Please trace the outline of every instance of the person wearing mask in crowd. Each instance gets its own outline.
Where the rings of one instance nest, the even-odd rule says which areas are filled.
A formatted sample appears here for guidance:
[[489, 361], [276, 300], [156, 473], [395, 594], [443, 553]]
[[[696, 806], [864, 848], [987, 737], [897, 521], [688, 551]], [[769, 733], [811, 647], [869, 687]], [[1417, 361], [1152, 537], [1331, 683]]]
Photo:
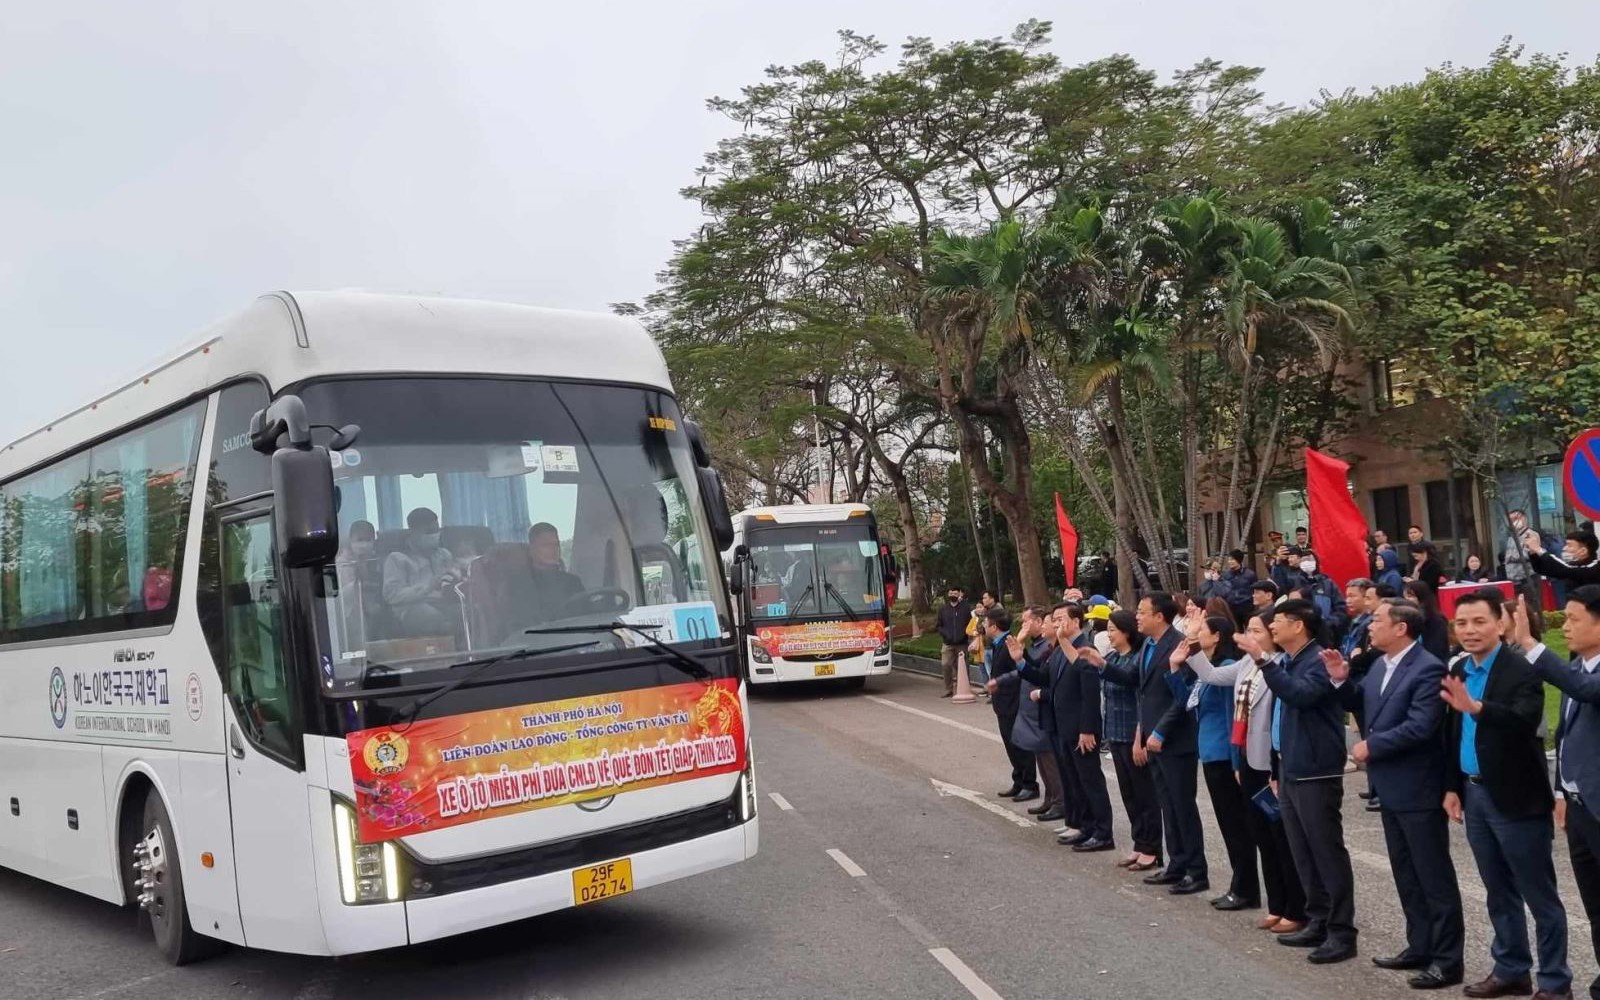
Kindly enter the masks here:
[[1508, 513], [1509, 527], [1502, 550], [1503, 578], [1513, 583], [1519, 591], [1532, 572], [1531, 563], [1525, 546], [1522, 541], [1529, 531], [1529, 525], [1525, 511], [1521, 509], [1513, 509]]
[[1337, 584], [1321, 570], [1315, 553], [1308, 550], [1302, 553], [1296, 567], [1297, 573], [1293, 580], [1293, 588], [1301, 590], [1307, 600], [1316, 606], [1324, 626], [1332, 636], [1342, 636], [1349, 623], [1349, 613], [1344, 596]]
[[1246, 553], [1236, 548], [1228, 553], [1222, 576], [1223, 581], [1227, 584], [1227, 592], [1224, 596], [1232, 609], [1235, 621], [1244, 621], [1252, 612], [1253, 603], [1252, 589], [1257, 581], [1256, 572], [1245, 565]]
[[1399, 594], [1405, 583], [1404, 578], [1400, 570], [1400, 556], [1392, 546], [1383, 546], [1376, 552], [1376, 559], [1378, 566], [1377, 574], [1374, 579], [1378, 585], [1391, 587], [1395, 594]]
[[1258, 580], [1251, 588], [1252, 611], [1257, 612], [1272, 607], [1281, 598], [1281, 592], [1277, 584], [1271, 580]]
[[[1277, 606], [1269, 627], [1274, 643], [1285, 655], [1260, 664], [1267, 683], [1282, 704], [1280, 723], [1281, 756], [1279, 794], [1286, 834], [1307, 898], [1307, 924], [1301, 931], [1278, 938], [1280, 944], [1311, 949], [1307, 959], [1315, 964], [1337, 963], [1356, 957], [1358, 932], [1354, 924], [1354, 879], [1342, 824], [1343, 777], [1346, 757], [1343, 701], [1329, 678], [1322, 656], [1324, 625], [1314, 604], [1292, 600]], [[1259, 661], [1264, 651], [1246, 635], [1243, 651]]]
[[1087, 633], [1082, 630], [1083, 610], [1080, 605], [1064, 602], [1052, 610], [1061, 656], [1052, 666], [1047, 689], [1040, 694], [1053, 716], [1062, 770], [1071, 777], [1063, 781], [1076, 806], [1058, 840], [1080, 854], [1115, 850], [1109, 794], [1099, 759], [1099, 744], [1102, 733], [1100, 677], [1093, 662], [1100, 659]]
[[[1573, 659], [1565, 663], [1534, 637], [1525, 601], [1519, 599], [1514, 609], [1514, 637], [1542, 681], [1562, 691], [1556, 737], [1555, 822], [1565, 833], [1574, 877], [1589, 924], [1594, 955], [1600, 959], [1600, 672], [1600, 585], [1583, 585], [1568, 593], [1562, 630]], [[1600, 999], [1600, 976], [1589, 986], [1590, 1000]]]
[[1234, 685], [1239, 669], [1240, 656], [1234, 644], [1235, 627], [1231, 616], [1206, 615], [1192, 608], [1185, 622], [1185, 633], [1195, 637], [1175, 649], [1169, 662], [1174, 675], [1187, 665], [1199, 679], [1188, 699], [1188, 706], [1196, 712], [1201, 769], [1232, 871], [1229, 890], [1211, 901], [1212, 906], [1224, 912], [1259, 908], [1260, 884], [1247, 810], [1253, 808], [1243, 794], [1236, 775], [1232, 739], [1234, 711]]
[[1541, 678], [1521, 652], [1503, 644], [1510, 616], [1497, 589], [1485, 588], [1459, 597], [1455, 611], [1455, 634], [1466, 654], [1444, 679], [1442, 695], [1450, 710], [1446, 724], [1446, 811], [1455, 822], [1462, 822], [1485, 890], [1493, 935], [1491, 946], [1493, 969], [1487, 977], [1464, 988], [1466, 996], [1482, 998], [1529, 994], [1533, 964], [1524, 909], [1532, 912], [1536, 929], [1538, 960], [1536, 1000], [1570, 997], [1571, 973], [1567, 960], [1567, 916], [1558, 892], [1553, 857], [1553, 797], [1538, 725], [1545, 709]]
[[1413, 542], [1410, 549], [1413, 562], [1409, 574], [1404, 578], [1409, 582], [1416, 581], [1424, 583], [1436, 592], [1444, 581], [1444, 571], [1438, 560], [1435, 546], [1429, 541], [1424, 539]]
[[1017, 684], [1013, 681], [1003, 685], [999, 682], [1017, 669], [1004, 641], [1011, 631], [1012, 621], [1010, 613], [996, 604], [983, 614], [983, 637], [988, 650], [989, 678], [986, 686], [995, 712], [1002, 741], [1011, 769], [1011, 786], [998, 795], [1022, 803], [1040, 798], [1034, 753], [1018, 748], [1011, 740], [1020, 706]]
[[1420, 581], [1413, 581], [1406, 584], [1402, 593], [1403, 597], [1422, 608], [1425, 618], [1420, 640], [1427, 651], [1441, 661], [1448, 662], [1450, 658], [1450, 624], [1441, 611], [1436, 591]]
[[989, 698], [986, 686], [990, 677], [989, 668], [989, 645], [985, 638], [983, 620], [989, 607], [993, 605], [993, 595], [984, 590], [977, 605], [973, 606], [971, 619], [968, 624], [967, 633], [969, 639], [968, 652], [969, 662], [979, 668], [979, 678], [982, 685], [979, 690], [984, 698]]
[[[1259, 852], [1269, 911], [1257, 924], [1258, 928], [1280, 935], [1294, 934], [1306, 927], [1306, 898], [1278, 809], [1263, 808], [1258, 802], [1269, 797], [1276, 802], [1281, 706], [1260, 672], [1260, 663], [1281, 655], [1271, 639], [1270, 623], [1276, 611], [1270, 607], [1249, 618], [1243, 639], [1235, 638], [1242, 651], [1234, 669], [1234, 715], [1230, 741], [1233, 747], [1241, 794], [1251, 806], [1248, 811], [1252, 840]], [[1257, 652], [1256, 658], [1244, 653], [1245, 644]]]
[[1455, 582], [1462, 583], [1490, 583], [1490, 574], [1488, 569], [1484, 564], [1482, 557], [1475, 553], [1469, 553], [1461, 569], [1456, 575]]
[[1138, 684], [1144, 639], [1138, 630], [1135, 612], [1128, 610], [1117, 610], [1110, 613], [1106, 633], [1111, 650], [1104, 655], [1104, 718], [1105, 738], [1109, 744], [1119, 790], [1133, 838], [1132, 852], [1117, 865], [1134, 872], [1146, 872], [1162, 865], [1162, 817], [1148, 755], [1137, 737], [1139, 709]]
[[1534, 570], [1550, 578], [1563, 581], [1571, 588], [1600, 583], [1600, 562], [1597, 558], [1600, 543], [1591, 531], [1580, 529], [1566, 534], [1562, 555], [1558, 557], [1546, 551], [1537, 532], [1529, 531], [1523, 540], [1531, 564]]
[[1349, 708], [1364, 706], [1367, 724], [1363, 739], [1351, 750], [1354, 759], [1367, 765], [1369, 780], [1381, 782], [1384, 793], [1380, 810], [1388, 856], [1406, 923], [1406, 947], [1396, 955], [1372, 959], [1379, 968], [1416, 971], [1407, 981], [1413, 989], [1437, 989], [1460, 984], [1463, 979], [1464, 917], [1455, 868], [1451, 860], [1448, 821], [1443, 809], [1445, 746], [1441, 737], [1445, 707], [1439, 695], [1446, 665], [1423, 648], [1418, 640], [1425, 620], [1420, 607], [1406, 602], [1388, 601], [1381, 604], [1370, 620], [1370, 643], [1381, 655], [1364, 680], [1358, 679], [1347, 659], [1330, 651], [1324, 654], [1327, 672]]
[[1201, 583], [1197, 591], [1196, 599], [1203, 604], [1214, 598], [1226, 600], [1230, 592], [1229, 585], [1224, 579], [1221, 564], [1216, 560], [1209, 560], [1205, 566]]
[[[1052, 822], [1062, 818], [1066, 813], [1062, 782], [1050, 733], [1053, 728], [1047, 705], [1041, 703], [1040, 690], [1049, 680], [1043, 669], [1044, 662], [1055, 652], [1055, 627], [1047, 621], [1048, 612], [1037, 604], [1023, 608], [1018, 634], [1004, 636], [1008, 657], [1017, 668], [990, 681], [991, 696], [997, 701], [1014, 699], [1018, 707], [1010, 738], [1011, 744], [1020, 751], [1031, 754], [1044, 791], [1040, 804], [1028, 810], [1042, 822]], [[1030, 658], [1036, 669], [1029, 670]]]
[[[1167, 666], [1174, 649], [1185, 640], [1180, 630], [1172, 626], [1178, 612], [1174, 596], [1156, 591], [1140, 600], [1136, 614], [1138, 631], [1146, 638], [1136, 672], [1130, 673], [1104, 665], [1106, 675], [1119, 682], [1137, 687], [1139, 694], [1139, 729], [1136, 737], [1153, 766], [1158, 800], [1162, 811], [1167, 853], [1167, 868], [1145, 878], [1146, 885], [1167, 886], [1173, 895], [1198, 894], [1209, 889], [1202, 825], [1197, 806], [1198, 750], [1195, 717], [1175, 695]], [[1177, 677], [1184, 686], [1194, 683], [1194, 672], [1186, 667]]]
[[941, 639], [941, 668], [944, 687], [943, 697], [948, 698], [954, 696], [957, 669], [965, 669], [965, 652], [969, 639], [967, 630], [972, 618], [972, 606], [965, 600], [963, 588], [951, 585], [947, 591], [945, 604], [939, 608], [936, 618], [936, 629]]

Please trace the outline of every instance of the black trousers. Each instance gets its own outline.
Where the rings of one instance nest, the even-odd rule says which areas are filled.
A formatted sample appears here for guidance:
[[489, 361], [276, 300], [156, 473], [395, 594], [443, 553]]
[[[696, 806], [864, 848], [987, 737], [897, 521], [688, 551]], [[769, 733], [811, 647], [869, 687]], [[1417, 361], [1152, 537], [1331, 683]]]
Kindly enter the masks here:
[[1133, 744], [1128, 742], [1112, 742], [1110, 746], [1121, 798], [1129, 821], [1134, 852], [1162, 859], [1162, 820], [1151, 767], [1137, 767], [1133, 761]]
[[[1600, 958], [1600, 821], [1586, 801], [1569, 796], [1566, 815], [1566, 834], [1572, 867], [1585, 913], [1591, 925], [1591, 943], [1596, 956]], [[1591, 983], [1589, 990], [1592, 1000], [1600, 1000], [1600, 976]]]
[[1257, 868], [1256, 851], [1246, 810], [1253, 807], [1246, 801], [1230, 761], [1214, 761], [1203, 763], [1202, 769], [1212, 806], [1224, 844], [1232, 872], [1229, 892], [1243, 900], [1259, 901], [1261, 891]]
[[1064, 822], [1067, 827], [1083, 832], [1088, 819], [1084, 793], [1078, 771], [1072, 758], [1070, 749], [1062, 746], [1058, 738], [1054, 742], [1055, 755], [1062, 780], [1064, 803]]
[[1077, 822], [1073, 822], [1070, 806], [1067, 823], [1092, 837], [1108, 841], [1113, 839], [1112, 814], [1109, 793], [1098, 750], [1083, 753], [1074, 745], [1059, 747], [1061, 761], [1074, 776], [1066, 781], [1067, 787], [1075, 792], [1078, 803]]
[[1288, 843], [1283, 823], [1271, 821], [1250, 799], [1262, 789], [1269, 786], [1270, 772], [1245, 766], [1239, 772], [1240, 790], [1246, 801], [1254, 843], [1260, 855], [1269, 913], [1297, 923], [1302, 923], [1307, 919], [1305, 894]]
[[1012, 741], [1012, 733], [1016, 720], [1016, 711], [1004, 714], [997, 713], [999, 730], [1006, 753], [1011, 765], [1011, 779], [1014, 785], [1020, 788], [1037, 789], [1038, 783], [1035, 758], [1033, 752], [1017, 748]]
[[1354, 881], [1350, 858], [1343, 835], [1342, 810], [1343, 781], [1341, 777], [1300, 782], [1288, 780], [1280, 782], [1280, 800], [1286, 836], [1306, 894], [1308, 919], [1311, 925], [1323, 928], [1331, 940], [1354, 944], [1357, 936], [1354, 920]]
[[1447, 817], [1442, 808], [1412, 812], [1397, 812], [1383, 807], [1381, 818], [1393, 876], [1406, 922], [1407, 954], [1424, 958], [1447, 971], [1463, 969], [1464, 929], [1463, 906], [1456, 873], [1450, 854], [1450, 840]]
[[1201, 880], [1209, 878], [1203, 840], [1203, 829], [1197, 800], [1198, 784], [1198, 756], [1194, 754], [1170, 754], [1164, 751], [1150, 756], [1162, 813], [1168, 852], [1167, 871]]

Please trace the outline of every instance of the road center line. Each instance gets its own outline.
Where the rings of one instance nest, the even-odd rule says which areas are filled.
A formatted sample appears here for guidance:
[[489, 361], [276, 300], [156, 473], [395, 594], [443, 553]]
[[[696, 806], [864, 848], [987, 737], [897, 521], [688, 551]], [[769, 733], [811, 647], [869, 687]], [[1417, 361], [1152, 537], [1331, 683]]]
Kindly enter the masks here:
[[769, 792], [769, 797], [777, 806], [782, 811], [788, 812], [793, 811], [793, 807], [783, 796], [776, 792]]
[[930, 950], [930, 954], [965, 987], [972, 996], [978, 1000], [1004, 1000], [1001, 996], [987, 984], [969, 967], [947, 947], [937, 947]]
[[830, 848], [825, 851], [851, 878], [864, 878], [867, 873], [850, 858], [838, 849]]

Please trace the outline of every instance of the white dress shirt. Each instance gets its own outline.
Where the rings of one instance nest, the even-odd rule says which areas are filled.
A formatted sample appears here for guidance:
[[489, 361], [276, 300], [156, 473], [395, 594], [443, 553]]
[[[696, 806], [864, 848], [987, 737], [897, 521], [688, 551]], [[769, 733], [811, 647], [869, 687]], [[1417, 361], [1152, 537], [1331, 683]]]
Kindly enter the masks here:
[[1418, 643], [1414, 640], [1397, 654], [1383, 656], [1385, 671], [1380, 683], [1380, 694], [1386, 692], [1387, 687], [1393, 678], [1403, 660]]

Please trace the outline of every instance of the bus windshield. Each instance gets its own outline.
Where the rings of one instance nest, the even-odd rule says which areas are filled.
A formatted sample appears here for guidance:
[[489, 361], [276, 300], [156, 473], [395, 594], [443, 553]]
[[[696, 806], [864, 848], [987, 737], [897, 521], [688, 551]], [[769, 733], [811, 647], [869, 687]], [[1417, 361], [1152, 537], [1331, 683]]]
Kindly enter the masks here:
[[748, 540], [752, 568], [751, 613], [753, 619], [780, 619], [826, 617], [866, 618], [883, 615], [884, 609], [878, 542], [870, 526], [862, 521], [761, 526], [750, 530]]
[[[531, 644], [529, 630], [617, 621], [641, 627], [666, 644], [715, 642], [729, 634], [729, 615], [695, 478], [693, 458], [675, 402], [667, 392], [647, 388], [487, 378], [362, 378], [313, 382], [298, 391], [318, 421], [362, 426], [356, 446], [333, 454], [339, 505], [341, 552], [323, 576], [319, 602], [327, 618], [329, 654], [323, 664], [324, 685], [331, 690], [354, 688], [366, 677], [422, 674]], [[595, 644], [552, 661], [650, 643], [635, 631], [601, 632]], [[571, 644], [571, 634], [548, 640]]]

